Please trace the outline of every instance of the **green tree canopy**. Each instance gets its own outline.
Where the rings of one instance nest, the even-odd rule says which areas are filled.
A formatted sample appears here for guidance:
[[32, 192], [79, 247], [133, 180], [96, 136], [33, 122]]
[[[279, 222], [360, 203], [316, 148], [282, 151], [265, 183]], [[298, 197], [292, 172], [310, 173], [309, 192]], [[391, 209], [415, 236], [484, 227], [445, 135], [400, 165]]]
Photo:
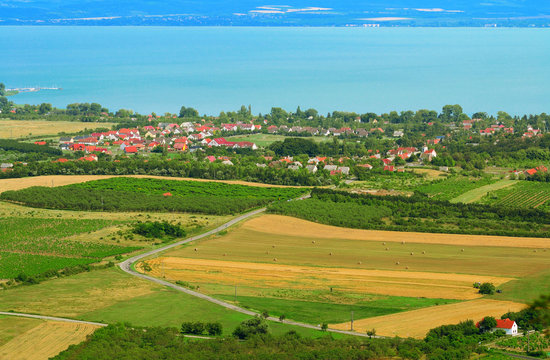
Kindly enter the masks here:
[[180, 110], [179, 117], [182, 118], [190, 118], [197, 117], [199, 116], [199, 112], [195, 109], [191, 107], [188, 107], [182, 106]]

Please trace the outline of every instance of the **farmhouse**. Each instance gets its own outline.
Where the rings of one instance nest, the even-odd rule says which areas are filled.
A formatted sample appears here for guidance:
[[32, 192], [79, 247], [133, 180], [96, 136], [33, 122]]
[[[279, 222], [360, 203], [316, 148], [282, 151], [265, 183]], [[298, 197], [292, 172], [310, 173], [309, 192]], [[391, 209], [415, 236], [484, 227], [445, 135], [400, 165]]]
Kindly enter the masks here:
[[[492, 329], [492, 331], [500, 330], [504, 330], [506, 333], [506, 335], [511, 335], [513, 336], [518, 335], [518, 327], [516, 322], [508, 318], [506, 319], [500, 319], [496, 320], [497, 324], [495, 328]], [[479, 327], [481, 323], [477, 323], [476, 326]]]

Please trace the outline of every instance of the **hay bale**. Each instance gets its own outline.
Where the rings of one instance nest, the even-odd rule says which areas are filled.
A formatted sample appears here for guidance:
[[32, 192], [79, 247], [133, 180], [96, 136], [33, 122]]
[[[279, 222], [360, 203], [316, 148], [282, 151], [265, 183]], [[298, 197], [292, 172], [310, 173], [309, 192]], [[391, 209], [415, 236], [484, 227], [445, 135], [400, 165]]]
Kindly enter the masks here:
[[274, 258], [273, 261], [276, 262], [277, 260], [277, 258]]
[[330, 251], [329, 256], [332, 256], [334, 254], [331, 252]]
[[391, 249], [387, 248], [384, 250], [388, 251]]
[[426, 252], [424, 251], [422, 251], [422, 254], [426, 254]]
[[406, 243], [403, 241], [400, 243], [403, 245]]
[[396, 265], [399, 265], [401, 263], [398, 261], [397, 260]]
[[275, 245], [272, 245], [272, 248], [275, 248]]
[[407, 266], [404, 268], [408, 270], [410, 268]]
[[197, 252], [199, 250], [196, 248], [194, 248], [194, 251]]
[[410, 254], [411, 256], [415, 254], [413, 253], [412, 251]]
[[464, 252], [465, 250], [466, 249], [461, 249], [461, 252]]
[[383, 242], [383, 245], [386, 245], [386, 242]]
[[363, 263], [360, 261], [357, 263], [360, 265]]
[[315, 241], [312, 241], [312, 244], [315, 244]]

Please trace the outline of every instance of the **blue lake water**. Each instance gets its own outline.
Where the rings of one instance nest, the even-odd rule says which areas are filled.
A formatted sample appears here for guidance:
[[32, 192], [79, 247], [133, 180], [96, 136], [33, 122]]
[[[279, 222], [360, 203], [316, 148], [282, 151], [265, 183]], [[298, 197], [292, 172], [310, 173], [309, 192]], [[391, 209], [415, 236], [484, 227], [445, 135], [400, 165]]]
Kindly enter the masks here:
[[440, 109], [445, 104], [461, 104], [466, 112], [485, 111], [492, 113], [503, 110], [513, 114], [550, 112], [550, 29], [424, 28], [243, 28], [221, 27], [11, 27], [0, 27], [0, 81], [11, 87], [58, 85], [64, 90], [21, 94], [10, 98], [19, 103], [49, 102], [62, 107], [75, 102], [98, 102], [111, 109], [128, 108], [141, 112], [176, 112], [183, 105], [196, 107], [201, 113], [216, 114], [223, 110], [236, 110], [243, 104], [252, 106], [253, 112], [268, 112], [273, 105], [289, 109], [313, 107], [324, 113], [334, 110], [385, 112], [392, 110]]

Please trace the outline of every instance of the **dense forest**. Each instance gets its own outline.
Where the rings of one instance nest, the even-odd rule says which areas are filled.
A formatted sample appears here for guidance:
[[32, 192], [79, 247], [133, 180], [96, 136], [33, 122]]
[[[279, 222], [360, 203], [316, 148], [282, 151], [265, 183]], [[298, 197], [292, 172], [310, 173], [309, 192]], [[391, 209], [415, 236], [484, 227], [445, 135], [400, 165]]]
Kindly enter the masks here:
[[440, 233], [478, 234], [487, 235], [550, 237], [550, 213], [535, 209], [520, 209], [474, 204], [452, 203], [445, 201], [430, 200], [426, 195], [416, 194], [410, 197], [402, 196], [386, 196], [364, 195], [317, 188], [312, 191], [312, 198], [307, 200], [272, 204], [267, 210], [273, 213], [293, 216], [325, 224], [351, 228]]

